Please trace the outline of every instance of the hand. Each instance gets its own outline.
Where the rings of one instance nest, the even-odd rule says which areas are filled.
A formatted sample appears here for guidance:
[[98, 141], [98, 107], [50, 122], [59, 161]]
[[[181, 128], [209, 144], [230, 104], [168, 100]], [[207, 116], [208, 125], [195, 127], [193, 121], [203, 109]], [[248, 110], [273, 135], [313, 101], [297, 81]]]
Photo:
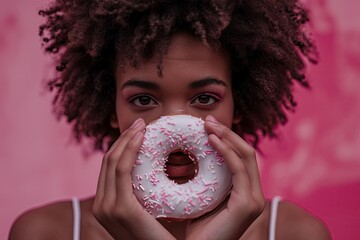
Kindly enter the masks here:
[[133, 193], [132, 185], [131, 172], [136, 159], [137, 153], [143, 141], [143, 131], [145, 127], [145, 122], [141, 119], [137, 119], [130, 128], [123, 132], [119, 138], [104, 156], [99, 177], [97, 190], [93, 206], [93, 211], [94, 215], [101, 225], [111, 234], [114, 239], [123, 239], [125, 231], [130, 234], [132, 239], [173, 239], [172, 235], [154, 218], [150, 214], [146, 212]]
[[200, 218], [191, 222], [187, 229], [187, 239], [239, 239], [248, 228], [264, 210], [265, 206], [265, 199], [261, 187], [257, 163], [255, 150], [239, 136], [231, 130], [217, 121], [212, 116], [208, 116], [205, 121], [205, 128], [209, 135], [210, 144], [222, 155], [230, 170], [232, 175], [233, 188], [232, 188], [229, 199], [222, 208], [212, 214]]

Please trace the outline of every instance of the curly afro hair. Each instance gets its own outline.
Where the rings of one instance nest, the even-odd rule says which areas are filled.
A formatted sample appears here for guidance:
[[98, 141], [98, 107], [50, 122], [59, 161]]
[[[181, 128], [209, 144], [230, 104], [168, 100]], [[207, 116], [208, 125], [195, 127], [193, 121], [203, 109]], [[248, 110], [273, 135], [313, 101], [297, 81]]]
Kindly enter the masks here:
[[94, 140], [95, 149], [106, 151], [119, 135], [119, 131], [110, 127], [110, 120], [115, 110], [115, 79], [114, 74], [116, 65], [124, 66], [125, 62], [130, 62], [133, 67], [141, 67], [141, 62], [152, 56], [155, 52], [160, 54], [158, 73], [162, 72], [162, 58], [168, 49], [171, 35], [179, 31], [186, 31], [198, 36], [206, 44], [216, 48], [225, 48], [231, 56], [232, 81], [236, 111], [241, 112], [242, 120], [239, 126], [234, 126], [234, 130], [256, 147], [261, 136], [276, 137], [276, 127], [287, 122], [287, 111], [293, 111], [296, 105], [292, 91], [294, 81], [305, 87], [310, 86], [304, 76], [305, 59], [313, 63], [317, 63], [317, 54], [315, 46], [306, 29], [309, 18], [307, 11], [298, 0], [183, 0], [179, 1], [171, 0], [56, 0], [39, 14], [47, 19], [39, 28], [45, 52], [55, 55], [58, 75], [48, 81], [49, 88], [56, 91], [53, 104], [58, 116], [66, 116], [68, 122], [72, 123], [75, 137], [79, 142], [85, 136]]

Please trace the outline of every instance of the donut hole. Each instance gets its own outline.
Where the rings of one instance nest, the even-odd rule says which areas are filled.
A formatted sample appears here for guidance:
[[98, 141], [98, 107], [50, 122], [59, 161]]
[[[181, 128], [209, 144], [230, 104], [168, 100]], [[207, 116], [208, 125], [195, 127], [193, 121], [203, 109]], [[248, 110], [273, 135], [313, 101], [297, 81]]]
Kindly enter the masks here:
[[197, 176], [198, 170], [198, 163], [195, 156], [190, 152], [185, 150], [179, 149], [173, 151], [167, 156], [167, 160], [165, 164], [165, 172], [168, 178], [178, 184], [182, 184], [186, 183], [190, 180]]

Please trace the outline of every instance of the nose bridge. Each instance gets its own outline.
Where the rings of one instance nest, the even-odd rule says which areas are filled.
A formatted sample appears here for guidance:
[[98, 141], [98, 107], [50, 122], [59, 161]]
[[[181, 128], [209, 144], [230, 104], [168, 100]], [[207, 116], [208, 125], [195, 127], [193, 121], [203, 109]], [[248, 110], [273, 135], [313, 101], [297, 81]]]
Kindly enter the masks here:
[[184, 114], [188, 114], [187, 103], [182, 101], [172, 100], [173, 101], [168, 101], [163, 103], [162, 114], [163, 116], [168, 115], [175, 115]]

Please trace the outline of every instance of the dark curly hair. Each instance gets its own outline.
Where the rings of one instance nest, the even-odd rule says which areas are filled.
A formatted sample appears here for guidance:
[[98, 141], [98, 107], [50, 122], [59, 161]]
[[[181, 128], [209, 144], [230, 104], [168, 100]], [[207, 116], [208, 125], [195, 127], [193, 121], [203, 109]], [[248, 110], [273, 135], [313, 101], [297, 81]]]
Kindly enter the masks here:
[[316, 48], [305, 27], [309, 19], [307, 11], [298, 0], [183, 0], [179, 1], [173, 0], [56, 0], [38, 14], [46, 18], [46, 22], [39, 27], [45, 52], [56, 55], [58, 76], [48, 82], [49, 89], [57, 91], [53, 102], [58, 116], [66, 116], [68, 122], [72, 123], [75, 137], [79, 141], [85, 136], [94, 139], [95, 149], [106, 150], [120, 134], [118, 130], [110, 127], [110, 120], [115, 110], [115, 80], [114, 73], [116, 65], [124, 66], [125, 62], [129, 62], [135, 67], [139, 67], [143, 61], [152, 56], [155, 52], [160, 54], [157, 73], [162, 74], [162, 58], [166, 53], [172, 34], [181, 31], [186, 31], [200, 37], [204, 43], [216, 48], [223, 47], [230, 53], [232, 68], [232, 82], [236, 111], [241, 112], [242, 120], [240, 125], [233, 128], [256, 148], [261, 136], [276, 137], [276, 127], [287, 122], [286, 112], [294, 110], [296, 103], [293, 98], [292, 88], [295, 81], [306, 87], [310, 86], [304, 76], [305, 58], [315, 64], [317, 60]]

